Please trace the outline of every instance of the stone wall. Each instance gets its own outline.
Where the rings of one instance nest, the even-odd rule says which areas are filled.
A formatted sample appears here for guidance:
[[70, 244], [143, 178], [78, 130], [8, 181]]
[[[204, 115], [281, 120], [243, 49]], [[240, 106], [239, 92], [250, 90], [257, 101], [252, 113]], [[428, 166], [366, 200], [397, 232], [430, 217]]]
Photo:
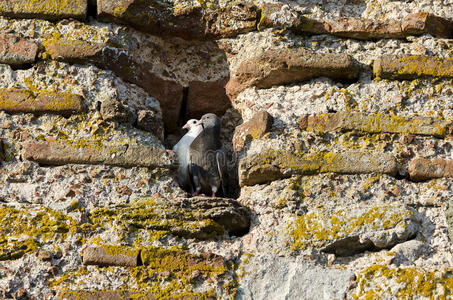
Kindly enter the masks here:
[[[0, 299], [268, 299], [445, 299], [453, 297], [453, 200], [453, 162], [452, 48], [453, 30], [453, 5], [445, 1], [270, 1], [78, 0], [36, 1], [14, 0], [0, 2]], [[208, 111], [222, 116], [222, 138], [230, 156], [229, 170], [234, 198], [188, 197], [176, 184], [174, 155], [170, 150], [182, 133], [180, 128], [187, 119], [199, 117]]]

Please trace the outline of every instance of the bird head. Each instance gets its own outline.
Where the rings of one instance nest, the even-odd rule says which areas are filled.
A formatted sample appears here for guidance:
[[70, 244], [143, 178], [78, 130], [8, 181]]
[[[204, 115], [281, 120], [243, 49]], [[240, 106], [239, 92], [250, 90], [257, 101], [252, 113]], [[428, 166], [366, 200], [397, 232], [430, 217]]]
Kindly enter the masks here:
[[188, 120], [184, 126], [181, 128], [184, 129], [190, 130], [193, 126], [197, 125], [197, 124], [199, 121], [195, 119], [192, 119]]
[[212, 128], [216, 127], [220, 128], [220, 120], [216, 115], [212, 113], [208, 113], [208, 114], [203, 115], [201, 119], [196, 123], [203, 126], [203, 129], [208, 128]]

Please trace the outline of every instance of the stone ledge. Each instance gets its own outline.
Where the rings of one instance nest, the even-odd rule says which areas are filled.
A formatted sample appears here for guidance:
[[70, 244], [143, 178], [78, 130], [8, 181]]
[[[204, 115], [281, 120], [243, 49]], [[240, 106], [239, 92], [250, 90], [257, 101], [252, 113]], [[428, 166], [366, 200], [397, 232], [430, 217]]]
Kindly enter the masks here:
[[274, 85], [279, 85], [295, 83], [304, 81], [319, 77], [327, 77], [334, 80], [347, 81], [357, 79], [359, 74], [360, 69], [358, 63], [351, 57], [345, 54], [317, 53], [301, 48], [294, 49], [277, 49], [269, 50], [243, 61], [236, 70], [232, 71], [230, 80], [226, 86], [227, 95], [233, 98], [243, 90], [249, 87], [254, 86], [261, 88], [268, 88]]
[[266, 133], [270, 131], [273, 123], [273, 117], [266, 111], [259, 111], [248, 121], [236, 127], [234, 133], [233, 140], [232, 140], [234, 151], [238, 151], [242, 150], [245, 146], [245, 144], [251, 142], [251, 140], [258, 138], [262, 136]]
[[126, 167], [157, 167], [168, 168], [172, 166], [165, 149], [147, 145], [129, 145], [107, 146], [81, 141], [72, 141], [46, 143], [38, 142], [31, 142], [25, 143], [22, 152], [24, 159], [35, 161], [41, 164], [48, 165], [79, 164], [102, 164]]
[[452, 38], [453, 22], [449, 19], [442, 18], [425, 12], [415, 13], [407, 15], [403, 20], [376, 20], [360, 18], [338, 18], [334, 20], [326, 22], [316, 20], [308, 18], [288, 5], [284, 4], [277, 4], [265, 3], [260, 7], [261, 17], [257, 28], [269, 27], [276, 28], [286, 28], [301, 34], [329, 34], [341, 37], [358, 39], [362, 40], [381, 39], [401, 39], [411, 35], [417, 35], [430, 34], [438, 38]]
[[[104, 253], [108, 253], [109, 257], [101, 258], [99, 266], [107, 266], [103, 264], [113, 256], [118, 257], [122, 256], [127, 257], [131, 256], [137, 258], [135, 254], [139, 252], [139, 258], [136, 266], [120, 265], [127, 268], [121, 270], [122, 274], [121, 279], [123, 281], [121, 287], [114, 287], [122, 290], [92, 291], [64, 291], [62, 299], [104, 299], [134, 299], [138, 298], [143, 299], [216, 299], [214, 290], [201, 290], [196, 288], [202, 283], [220, 278], [231, 278], [234, 265], [232, 261], [228, 261], [222, 256], [209, 252], [204, 252], [197, 254], [193, 254], [186, 250], [175, 246], [169, 248], [150, 246], [141, 247], [137, 250], [124, 246], [102, 245], [104, 246], [92, 248], [96, 251], [100, 250]], [[231, 292], [236, 285], [222, 285]], [[128, 291], [131, 284], [134, 285], [134, 294]], [[110, 269], [100, 269], [100, 272], [108, 272]], [[112, 288], [112, 285], [106, 284], [106, 289]], [[140, 291], [140, 297], [135, 293]], [[69, 272], [66, 276], [73, 276]]]
[[410, 163], [408, 168], [410, 179], [417, 182], [432, 179], [445, 177], [449, 178], [453, 177], [453, 160], [438, 159], [434, 159], [414, 158]]
[[83, 99], [80, 95], [65, 93], [58, 93], [45, 91], [41, 92], [38, 96], [34, 97], [31, 91], [23, 89], [17, 89], [14, 88], [10, 89], [0, 89], [0, 109], [8, 113], [44, 113], [59, 114], [67, 116], [72, 114], [81, 113], [85, 111], [83, 104]]
[[132, 267], [136, 267], [138, 264], [138, 257], [140, 253], [140, 249], [125, 249], [128, 247], [120, 246], [107, 246], [103, 247], [89, 247], [84, 250], [82, 254], [83, 263], [86, 265], [111, 266]]
[[100, 60], [102, 53], [102, 49], [108, 45], [101, 43], [96, 43], [85, 41], [79, 40], [57, 39], [50, 39], [48, 40], [44, 40], [43, 42], [46, 52], [52, 59], [57, 60], [62, 60], [66, 62], [73, 63], [80, 63], [86, 62], [89, 60]]
[[295, 221], [289, 228], [291, 239], [290, 243], [293, 250], [301, 250], [309, 248], [316, 248], [324, 252], [331, 253], [341, 256], [348, 256], [368, 250], [377, 250], [391, 247], [414, 237], [420, 229], [421, 220], [416, 211], [412, 208], [397, 204], [391, 205], [387, 204], [375, 205], [360, 204], [353, 207], [343, 207], [311, 209], [306, 213], [297, 217]]
[[27, 39], [22, 38], [18, 36], [6, 34], [0, 34], [0, 45], [2, 45], [2, 49], [0, 49], [0, 63], [4, 64], [8, 64], [14, 66], [20, 66], [26, 64], [34, 63], [38, 50], [37, 44]]
[[213, 296], [208, 296], [200, 294], [189, 293], [185, 295], [184, 294], [180, 295], [176, 294], [174, 297], [170, 296], [154, 296], [152, 292], [122, 291], [124, 290], [104, 290], [100, 291], [65, 291], [61, 294], [59, 299], [66, 300], [128, 300], [132, 299], [151, 300], [201, 300], [199, 299], [208, 300], [213, 300], [217, 298]]
[[397, 172], [397, 163], [395, 157], [389, 154], [355, 151], [336, 153], [323, 152], [311, 154], [297, 154], [287, 151], [282, 150], [278, 151], [272, 150], [268, 150], [260, 153], [247, 156], [240, 161], [239, 168], [239, 180], [240, 186], [260, 184], [276, 180], [287, 178], [297, 174], [302, 175], [310, 175], [324, 173], [355, 174], [367, 174], [371, 173], [386, 174], [394, 176]]
[[23, 0], [10, 0], [6, 1], [0, 1], [0, 15], [11, 18], [38, 18], [53, 21], [70, 18], [78, 19], [82, 21], [86, 19], [87, 11], [87, 0], [74, 0], [70, 1], [66, 0], [42, 0], [38, 1], [34, 0], [33, 1]]
[[205, 240], [222, 238], [226, 232], [231, 235], [238, 235], [243, 234], [248, 231], [250, 223], [248, 209], [232, 199], [220, 198], [191, 197], [193, 198], [180, 198], [169, 201], [165, 199], [155, 198], [144, 199], [129, 205], [120, 205], [98, 209], [92, 212], [89, 217], [91, 225], [95, 228], [110, 228], [114, 226], [128, 234], [135, 235], [134, 230], [144, 230], [148, 235], [150, 239], [171, 235], [184, 238], [195, 238], [201, 240]]
[[379, 78], [403, 80], [410, 80], [420, 78], [432, 77], [441, 78], [453, 78], [453, 59], [444, 59], [426, 56], [409, 56], [402, 58], [397, 58], [393, 56], [384, 56], [374, 61], [373, 70], [374, 75]]
[[439, 137], [444, 137], [448, 134], [448, 129], [451, 123], [447, 121], [434, 118], [424, 117], [405, 117], [387, 114], [375, 113], [349, 112], [339, 112], [335, 113], [330, 113], [313, 116], [303, 116], [298, 120], [300, 129], [305, 130], [324, 133], [336, 131], [356, 131], [368, 133], [395, 133], [404, 134], [425, 135]]

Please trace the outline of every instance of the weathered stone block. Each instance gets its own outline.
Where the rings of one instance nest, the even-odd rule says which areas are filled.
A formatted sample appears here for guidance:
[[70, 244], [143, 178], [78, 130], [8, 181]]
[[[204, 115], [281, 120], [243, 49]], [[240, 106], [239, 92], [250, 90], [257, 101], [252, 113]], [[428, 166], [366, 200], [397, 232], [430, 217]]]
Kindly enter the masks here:
[[401, 39], [409, 35], [421, 35], [427, 33], [440, 38], [451, 38], [453, 24], [451, 20], [435, 16], [425, 12], [411, 14], [405, 17], [402, 21], [389, 19], [385, 20], [376, 20], [360, 18], [338, 18], [329, 22], [318, 21], [313, 19], [308, 18], [298, 11], [294, 9], [289, 5], [280, 3], [276, 4], [272, 3], [265, 3], [260, 6], [261, 16], [258, 25], [258, 29], [265, 27], [289, 29], [297, 33], [324, 34], [330, 34], [341, 37], [358, 39], [362, 40], [392, 38]]
[[183, 7], [179, 6], [174, 6], [167, 2], [163, 2], [155, 0], [140, 1], [136, 0], [98, 0], [98, 19], [105, 21], [111, 21], [123, 24], [128, 24], [138, 29], [154, 35], [163, 36], [175, 36], [187, 39], [203, 39], [209, 37], [225, 37], [232, 36], [250, 31], [255, 29], [256, 17], [256, 6], [243, 3], [235, 3], [233, 5], [222, 8], [209, 7], [212, 3], [207, 3], [200, 6], [191, 5]]
[[0, 34], [0, 63], [8, 64], [14, 66], [18, 66], [26, 64], [29, 64], [34, 62], [37, 54], [38, 48], [37, 44], [33, 42], [18, 36], [5, 34]]
[[239, 151], [243, 149], [246, 143], [250, 142], [253, 138], [254, 139], [258, 138], [262, 136], [266, 133], [270, 131], [273, 121], [273, 117], [266, 111], [260, 111], [255, 114], [250, 120], [236, 127], [233, 138], [233, 147], [235, 151]]
[[374, 75], [379, 78], [383, 78], [405, 80], [410, 80], [418, 78], [430, 77], [443, 78], [453, 78], [453, 59], [443, 59], [434, 57], [422, 56], [415, 56], [410, 56], [403, 58], [398, 58], [391, 56], [384, 56], [374, 61], [373, 70]]
[[271, 149], [263, 152], [247, 156], [240, 161], [239, 168], [239, 182], [241, 186], [259, 184], [290, 177], [295, 174], [308, 175], [323, 173], [358, 174], [366, 174], [371, 173], [388, 174], [394, 176], [397, 172], [397, 163], [395, 157], [389, 154], [355, 151], [336, 153], [323, 152], [311, 154], [299, 154], [284, 150], [276, 151]]
[[233, 235], [244, 233], [249, 229], [249, 220], [248, 209], [242, 206], [234, 200], [222, 198], [214, 198], [194, 197], [192, 198], [180, 198], [169, 201], [165, 199], [145, 199], [132, 204], [115, 206], [94, 210], [89, 217], [91, 223], [94, 227], [109, 228], [113, 226], [119, 230], [121, 230], [132, 237], [136, 236], [135, 231], [140, 230], [144, 230], [148, 235], [150, 240], [170, 234], [175, 236], [187, 238], [194, 238], [202, 240], [220, 238], [226, 233]]
[[89, 247], [84, 250], [82, 254], [83, 263], [87, 265], [110, 266], [133, 267], [137, 266], [138, 258], [140, 251], [137, 249], [130, 249], [124, 246], [105, 246], [101, 247]]
[[374, 205], [360, 204], [355, 206], [328, 208], [313, 208], [306, 213], [297, 217], [294, 223], [290, 226], [289, 233], [293, 250], [315, 248], [328, 253], [333, 253], [340, 256], [349, 256], [367, 250], [376, 250], [391, 247], [414, 237], [420, 229], [421, 219], [415, 210], [400, 204], [386, 205]]
[[239, 34], [250, 32], [256, 29], [257, 7], [250, 3], [242, 3], [238, 1], [234, 1], [231, 5], [215, 10], [211, 12], [205, 13], [203, 22], [206, 26], [205, 33], [207, 37], [222, 38], [235, 36]]
[[14, 18], [39, 18], [53, 21], [62, 19], [71, 18], [82, 20], [86, 20], [87, 8], [87, 0], [75, 0], [71, 1], [65, 0], [43, 0], [39, 1], [31, 0], [9, 0], [7, 1], [0, 1], [0, 15], [2, 16]]
[[170, 167], [171, 163], [165, 149], [147, 145], [129, 145], [107, 146], [82, 141], [70, 140], [71, 141], [45, 143], [35, 142], [29, 142], [24, 145], [23, 152], [23, 158], [30, 160], [35, 161], [41, 164], [48, 165], [77, 164], [102, 164], [126, 167]]
[[102, 49], [106, 46], [105, 44], [89, 42], [80, 40], [56, 39], [50, 39], [43, 42], [46, 52], [46, 53], [50, 55], [52, 59], [57, 60], [63, 60], [67, 62], [73, 63], [88, 62], [86, 60], [97, 59], [102, 55]]
[[172, 272], [190, 269], [198, 269], [201, 267], [206, 271], [213, 271], [221, 273], [227, 270], [224, 258], [222, 256], [211, 253], [191, 254], [187, 251], [178, 249], [169, 249], [157, 247], [147, 247], [142, 249], [140, 254], [143, 265], [149, 268], [159, 270], [164, 270]]
[[426, 12], [421, 12], [408, 15], [402, 20], [401, 27], [405, 35], [420, 35], [428, 33], [435, 37], [442, 38], [452, 38], [453, 28], [453, 21], [433, 15]]
[[312, 79], [318, 77], [327, 77], [336, 80], [346, 81], [357, 78], [359, 74], [359, 66], [353, 58], [345, 54], [326, 54], [316, 53], [300, 48], [294, 49], [278, 49], [269, 50], [248, 59], [240, 64], [238, 68], [232, 72], [230, 80], [226, 87], [227, 93], [230, 98], [234, 98], [239, 93], [246, 88], [253, 86], [260, 88], [268, 88], [274, 85], [280, 85], [294, 83]]
[[118, 99], [109, 97], [104, 99], [103, 100], [100, 107], [100, 112], [104, 120], [109, 120], [107, 121], [115, 120], [119, 122], [127, 122], [130, 118], [130, 113], [126, 106], [121, 103]]
[[269, 254], [259, 254], [248, 259], [248, 262], [241, 265], [244, 271], [244, 275], [240, 279], [238, 293], [235, 299], [241, 300], [250, 299], [262, 300], [267, 299], [345, 299], [350, 281], [354, 279], [354, 273], [348, 269], [330, 268], [326, 268], [319, 265], [315, 265], [301, 257], [285, 257]]
[[105, 290], [93, 291], [85, 290], [83, 291], [65, 291], [60, 294], [60, 299], [65, 300], [127, 300], [131, 299], [152, 300], [198, 300], [202, 299], [207, 300], [215, 300], [216, 297], [207, 293], [181, 293], [181, 295], [176, 293], [172, 296], [155, 295], [151, 292], [138, 292], [134, 291], [114, 290]]
[[330, 22], [326, 25], [328, 33], [341, 37], [358, 39], [363, 40], [390, 38], [404, 38], [405, 35], [401, 28], [401, 22], [394, 20], [376, 20], [357, 18], [339, 18], [332, 22]]
[[[125, 267], [129, 267], [130, 277], [134, 278], [134, 284], [137, 284], [141, 293], [139, 294], [122, 290], [100, 291], [65, 291], [60, 299], [132, 299], [136, 298], [143, 299], [216, 299], [214, 291], [200, 292], [195, 291], [194, 285], [206, 280], [212, 280], [221, 276], [225, 278], [232, 269], [232, 264], [226, 261], [222, 256], [207, 252], [199, 254], [192, 254], [185, 250], [179, 249], [176, 247], [168, 248], [147, 246], [137, 250], [130, 250], [137, 261], [136, 253], [140, 252], [139, 266], [120, 265]], [[123, 251], [121, 246], [104, 246], [96, 248], [87, 248], [97, 250], [105, 248], [112, 249], [107, 251], [114, 251], [116, 257], [119, 257]], [[105, 256], [100, 260], [105, 262]], [[128, 254], [122, 256], [125, 257], [130, 255]]]
[[408, 169], [411, 180], [416, 181], [422, 181], [436, 178], [449, 177], [453, 177], [453, 160], [437, 159], [432, 159], [432, 160], [421, 158], [414, 158], [410, 163]]
[[0, 109], [9, 113], [49, 113], [67, 115], [84, 112], [85, 110], [83, 105], [82, 98], [80, 95], [65, 93], [59, 93], [43, 91], [35, 98], [30, 91], [21, 89], [16, 89], [0, 89]]
[[164, 132], [163, 127], [162, 118], [161, 114], [154, 110], [150, 109], [146, 110], [141, 110], [138, 112], [137, 119], [137, 127], [143, 130], [148, 131], [152, 133], [159, 139], [162, 141], [164, 140]]
[[368, 133], [396, 133], [405, 134], [424, 135], [440, 137], [445, 137], [448, 131], [447, 129], [450, 125], [450, 122], [427, 117], [404, 117], [388, 114], [377, 113], [347, 112], [337, 112], [318, 115], [310, 117], [306, 116], [299, 118], [299, 125], [302, 130], [312, 131], [325, 133], [335, 131], [356, 131]]

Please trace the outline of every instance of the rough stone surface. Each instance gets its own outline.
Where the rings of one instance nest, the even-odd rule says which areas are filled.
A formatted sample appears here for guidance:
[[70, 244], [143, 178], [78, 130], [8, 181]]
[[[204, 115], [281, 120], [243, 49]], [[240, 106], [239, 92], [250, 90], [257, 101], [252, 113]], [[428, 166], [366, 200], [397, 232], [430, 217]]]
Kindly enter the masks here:
[[[126, 231], [129, 237], [126, 236], [122, 238], [138, 239], [138, 237], [134, 232], [134, 228], [141, 229], [148, 233], [149, 239], [169, 235], [187, 238], [195, 238], [201, 240], [207, 240], [221, 237], [226, 233], [233, 235], [237, 235], [242, 234], [248, 230], [249, 226], [249, 217], [247, 208], [241, 205], [232, 199], [218, 198], [192, 197], [194, 198], [181, 198], [175, 199], [170, 202], [164, 199], [147, 199], [138, 201], [131, 205], [118, 205], [97, 210], [89, 217], [92, 223], [109, 230], [113, 225], [116, 230]], [[103, 218], [103, 214], [108, 214], [110, 218]]]
[[110, 266], [132, 267], [136, 267], [137, 265], [139, 250], [131, 251], [131, 253], [124, 254], [120, 254], [108, 253], [109, 248], [106, 249], [102, 247], [88, 247], [83, 251], [82, 255], [83, 259], [83, 263], [87, 265]]
[[326, 25], [327, 29], [327, 33], [342, 37], [359, 39], [363, 40], [389, 38], [404, 38], [405, 35], [401, 27], [401, 22], [394, 20], [376, 20], [353, 18], [340, 18]]
[[38, 96], [34, 97], [31, 91], [20, 89], [0, 89], [0, 110], [10, 113], [49, 113], [65, 115], [68, 115], [85, 112], [83, 104], [81, 95], [50, 92], [41, 92]]
[[132, 299], [136, 297], [140, 297], [142, 299], [148, 299], [153, 300], [155, 299], [150, 292], [145, 294], [138, 292], [116, 291], [112, 290], [113, 291], [66, 291], [61, 294], [61, 299], [74, 300], [115, 300]]
[[164, 168], [170, 166], [170, 162], [165, 150], [153, 146], [141, 145], [128, 145], [106, 146], [84, 141], [69, 141], [65, 143], [59, 143], [58, 141], [54, 143], [29, 142], [24, 145], [23, 154], [24, 158], [30, 160], [46, 165], [79, 164], [102, 164], [129, 167], [160, 167]]
[[402, 21], [401, 27], [405, 35], [418, 35], [427, 33], [439, 38], [451, 38], [452, 36], [453, 23], [451, 20], [443, 18], [430, 14], [426, 12], [411, 14], [405, 17]]
[[242, 62], [240, 66], [231, 74], [231, 78], [226, 87], [227, 93], [230, 97], [234, 97], [240, 92], [248, 87], [255, 86], [259, 88], [266, 88], [277, 85], [296, 83], [318, 77], [327, 77], [336, 80], [345, 81], [357, 78], [359, 73], [359, 67], [356, 63], [350, 56], [343, 54], [318, 54], [301, 48], [297, 49], [274, 50], [270, 50]]
[[324, 252], [331, 253], [340, 256], [349, 256], [367, 250], [372, 250], [388, 248], [412, 238], [420, 231], [421, 219], [413, 209], [399, 205], [378, 205], [374, 206], [366, 205], [358, 205], [353, 207], [337, 207], [333, 209], [316, 209], [310, 210], [306, 213], [298, 216], [290, 229], [291, 243], [293, 249], [317, 248]]
[[14, 0], [0, 2], [0, 15], [13, 18], [40, 18], [53, 21], [62, 19], [71, 18], [83, 20], [86, 18], [87, 10], [87, 0], [74, 0], [76, 1], [59, 0], [55, 1], [51, 0], [36, 1]]
[[443, 59], [435, 57], [423, 56], [411, 56], [400, 58], [389, 56], [384, 56], [375, 60], [373, 67], [373, 72], [376, 77], [403, 80], [411, 80], [417, 78], [429, 77], [444, 78], [449, 78], [453, 77], [453, 60], [449, 59]]
[[270, 131], [273, 122], [273, 118], [268, 112], [264, 111], [260, 111], [253, 116], [250, 120], [236, 127], [232, 141], [234, 150], [239, 151], [244, 148], [246, 143], [249, 143], [252, 139], [259, 138], [266, 133]]
[[451, 122], [443, 120], [439, 120], [435, 118], [419, 117], [410, 118], [406, 117], [401, 117], [390, 114], [371, 114], [359, 113], [339, 112], [337, 113], [331, 113], [310, 117], [302, 117], [299, 121], [299, 125], [302, 130], [316, 131], [324, 133], [334, 131], [357, 131], [367, 133], [393, 133], [406, 134], [423, 135], [441, 137], [445, 137]]
[[449, 177], [453, 177], [453, 160], [435, 159], [431, 160], [422, 158], [416, 158], [410, 162], [408, 169], [411, 180], [416, 181], [422, 181], [436, 178]]
[[[450, 299], [453, 288], [451, 277], [453, 250], [449, 232], [451, 218], [445, 207], [453, 197], [453, 181], [447, 176], [420, 181], [410, 180], [409, 164], [415, 159], [451, 161], [453, 145], [448, 124], [453, 120], [452, 85], [447, 71], [453, 42], [447, 38], [453, 7], [452, 1], [322, 1], [304, 0], [280, 2], [180, 1], [129, 1], [109, 1], [113, 22], [90, 15], [82, 22], [71, 18], [53, 22], [42, 19], [0, 18], [0, 32], [32, 41], [40, 49], [35, 61], [19, 66], [0, 63], [0, 90], [27, 90], [32, 101], [43, 91], [83, 96], [84, 112], [65, 116], [49, 113], [10, 113], [0, 110], [0, 135], [4, 146], [0, 172], [0, 299], [58, 299], [69, 290], [72, 297], [128, 297], [219, 299], [241, 298], [334, 299]], [[178, 186], [174, 167], [139, 167], [135, 162], [151, 160], [153, 153], [135, 153], [130, 166], [85, 163], [81, 164], [46, 165], [24, 158], [27, 142], [69, 147], [66, 156], [80, 155], [68, 146], [111, 161], [113, 147], [152, 147], [165, 151], [160, 138], [165, 127], [165, 145], [169, 150], [178, 141], [178, 129], [186, 119], [227, 104], [222, 80], [235, 77], [240, 67], [267, 53], [297, 53], [302, 48], [316, 60], [323, 54], [329, 60], [348, 55], [361, 70], [351, 81], [318, 75], [307, 78], [278, 82], [271, 86], [247, 85], [236, 94], [222, 118], [221, 140], [228, 152], [231, 189], [237, 200], [202, 198], [191, 201]], [[108, 245], [111, 255], [127, 255], [129, 250], [140, 250], [139, 266], [134, 267], [83, 265], [83, 249]], [[401, 71], [411, 73], [411, 80], [375, 77], [372, 71], [373, 60], [385, 56], [398, 58], [421, 57], [434, 60], [412, 69], [396, 68], [395, 77]], [[234, 153], [232, 141], [234, 129], [261, 111], [267, 111], [274, 121], [266, 134], [248, 141], [243, 149]], [[254, 161], [256, 179], [276, 179], [239, 187], [236, 181], [238, 161], [262, 154], [264, 159]], [[330, 131], [307, 130], [300, 116], [337, 117], [346, 111], [353, 120], [339, 118], [340, 128], [333, 124]], [[102, 118], [101, 106], [109, 101], [122, 105], [129, 118]], [[342, 174], [337, 164], [347, 157], [350, 173]], [[141, 20], [126, 20], [134, 7]], [[365, 121], [379, 115], [383, 118], [368, 127]], [[366, 153], [369, 161], [361, 161], [356, 153]], [[130, 4], [125, 13], [116, 8]], [[415, 119], [423, 125], [423, 130], [414, 125]], [[264, 157], [270, 148], [277, 154]], [[369, 166], [381, 166], [368, 174]], [[279, 64], [278, 70], [287, 71], [287, 66]], [[302, 230], [303, 219], [310, 230]], [[147, 23], [157, 25], [139, 29]], [[92, 9], [97, 1], [89, 0]]]
[[396, 159], [391, 155], [354, 151], [341, 153], [294, 154], [288, 151], [279, 151], [269, 150], [264, 152], [248, 156], [241, 160], [239, 167], [239, 181], [241, 186], [258, 184], [289, 177], [295, 174], [308, 175], [330, 172], [344, 174], [359, 174], [374, 173], [395, 175], [397, 172], [397, 166]]
[[9, 65], [18, 66], [33, 63], [36, 57], [38, 49], [38, 45], [31, 41], [18, 36], [5, 34], [0, 34], [0, 63], [11, 64]]
[[207, 82], [195, 81], [189, 83], [188, 92], [187, 110], [186, 114], [194, 118], [198, 119], [207, 112], [214, 113], [221, 117], [232, 104], [226, 94], [225, 87], [227, 80], [223, 79], [212, 82]]
[[450, 240], [453, 240], [453, 201], [451, 200], [449, 200], [447, 204], [446, 211], [446, 218], [448, 227], [448, 231]]
[[126, 106], [124, 105], [118, 100], [114, 98], [106, 98], [101, 104], [100, 108], [100, 112], [104, 120], [115, 120], [119, 122], [127, 122], [131, 117], [131, 115]]
[[410, 14], [401, 19], [387, 19], [355, 17], [342, 17], [324, 21], [308, 17], [290, 5], [279, 3], [265, 3], [260, 7], [261, 17], [258, 24], [258, 28], [268, 27], [289, 29], [296, 33], [303, 34], [330, 34], [341, 37], [363, 40], [378, 39], [401, 39], [411, 35], [421, 35], [427, 33], [440, 38], [450, 38], [452, 35], [452, 23], [450, 19], [437, 16], [424, 12]]
[[260, 254], [249, 259], [243, 268], [243, 275], [240, 281], [240, 286], [237, 298], [240, 299], [309, 299], [344, 299], [350, 282], [354, 280], [354, 273], [348, 270], [344, 270], [332, 268], [326, 268], [315, 265], [301, 258], [283, 257]]
[[99, 59], [102, 54], [102, 49], [107, 45], [100, 43], [96, 43], [85, 41], [76, 40], [60, 39], [51, 39], [44, 42], [44, 46], [47, 54], [53, 59], [58, 60], [63, 60], [72, 63], [76, 63], [85, 62], [91, 60]]
[[207, 37], [227, 37], [250, 31], [255, 29], [256, 19], [256, 6], [245, 3], [235, 3], [234, 5], [223, 7], [214, 7], [214, 2], [210, 2], [198, 7], [196, 4], [179, 4], [179, 6], [157, 1], [150, 1], [146, 2], [125, 0], [121, 1], [102, 0], [98, 2], [98, 19], [105, 21], [112, 21], [133, 26], [138, 29], [154, 35], [165, 36], [175, 36], [187, 39], [203, 39]]
[[148, 131], [152, 133], [158, 138], [162, 141], [164, 140], [164, 133], [162, 123], [162, 117], [159, 111], [153, 110], [141, 110], [138, 112], [137, 119], [137, 127], [146, 131]]

